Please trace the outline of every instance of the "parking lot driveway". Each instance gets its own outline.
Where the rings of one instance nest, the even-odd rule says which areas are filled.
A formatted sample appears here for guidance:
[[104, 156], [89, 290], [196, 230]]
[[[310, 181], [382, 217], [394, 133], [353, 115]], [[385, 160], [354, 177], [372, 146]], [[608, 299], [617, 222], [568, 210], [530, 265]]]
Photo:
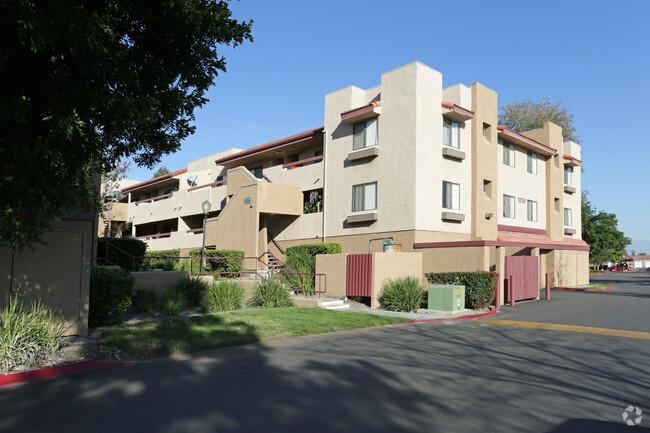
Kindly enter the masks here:
[[[500, 313], [497, 318], [507, 320], [561, 324], [580, 326], [584, 326], [642, 332], [650, 332], [650, 272], [640, 271], [639, 272], [611, 273], [591, 277], [591, 283], [608, 286], [613, 289], [606, 292], [582, 292], [559, 290], [552, 290], [550, 302], [543, 299], [538, 301], [522, 302], [513, 307], [507, 306], [500, 308]], [[542, 290], [541, 297], [545, 296]]]

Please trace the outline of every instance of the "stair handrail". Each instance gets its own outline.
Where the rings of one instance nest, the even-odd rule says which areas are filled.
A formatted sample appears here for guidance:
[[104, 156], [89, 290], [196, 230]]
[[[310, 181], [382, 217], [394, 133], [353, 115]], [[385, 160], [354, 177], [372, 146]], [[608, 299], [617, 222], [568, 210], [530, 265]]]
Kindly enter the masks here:
[[271, 241], [276, 248], [282, 253], [280, 254], [286, 254], [286, 250], [282, 248], [278, 242], [273, 238]]

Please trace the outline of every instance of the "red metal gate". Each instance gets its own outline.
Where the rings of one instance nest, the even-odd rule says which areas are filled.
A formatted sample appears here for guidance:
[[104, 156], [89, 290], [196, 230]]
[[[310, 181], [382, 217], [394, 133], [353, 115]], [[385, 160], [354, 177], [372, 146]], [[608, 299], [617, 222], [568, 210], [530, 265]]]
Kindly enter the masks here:
[[347, 256], [346, 269], [346, 296], [356, 296], [371, 297], [372, 270], [372, 254], [351, 254]]
[[508, 284], [512, 283], [514, 294], [514, 300], [517, 301], [527, 299], [533, 299], [539, 297], [539, 268], [538, 270], [539, 258], [536, 256], [510, 256], [505, 258], [505, 294], [506, 302], [510, 302], [509, 289]]

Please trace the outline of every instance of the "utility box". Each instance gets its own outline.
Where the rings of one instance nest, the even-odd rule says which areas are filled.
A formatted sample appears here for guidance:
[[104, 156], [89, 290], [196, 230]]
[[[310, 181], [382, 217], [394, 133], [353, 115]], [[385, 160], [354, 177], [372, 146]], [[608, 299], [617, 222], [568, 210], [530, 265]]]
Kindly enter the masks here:
[[428, 295], [428, 309], [432, 310], [453, 311], [460, 311], [465, 309], [465, 286], [459, 285], [434, 285], [429, 286]]

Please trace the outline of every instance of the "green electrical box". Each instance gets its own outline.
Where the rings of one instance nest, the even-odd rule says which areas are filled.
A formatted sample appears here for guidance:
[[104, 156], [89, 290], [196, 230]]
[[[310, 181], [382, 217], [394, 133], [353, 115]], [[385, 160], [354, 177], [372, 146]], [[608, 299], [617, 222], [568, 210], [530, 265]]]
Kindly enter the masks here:
[[428, 297], [428, 309], [432, 310], [453, 311], [465, 310], [465, 286], [459, 285], [434, 285], [429, 286]]

